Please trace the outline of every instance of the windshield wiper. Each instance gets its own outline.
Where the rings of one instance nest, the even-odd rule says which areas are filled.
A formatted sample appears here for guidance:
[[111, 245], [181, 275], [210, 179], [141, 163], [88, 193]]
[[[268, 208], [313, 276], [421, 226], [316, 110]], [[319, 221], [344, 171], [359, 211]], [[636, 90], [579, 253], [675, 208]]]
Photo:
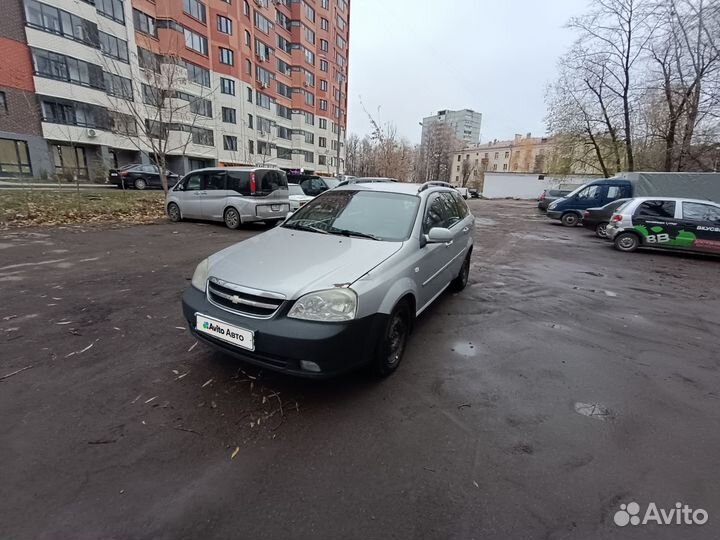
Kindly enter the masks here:
[[328, 231], [317, 228], [310, 225], [300, 224], [286, 224], [282, 225], [283, 227], [293, 229], [306, 231], [311, 232], [315, 232], [323, 234], [329, 234]]
[[372, 234], [355, 231], [344, 229], [340, 229], [333, 227], [328, 232], [332, 234], [337, 234], [349, 237], [353, 236], [375, 240], [381, 240], [381, 238]]

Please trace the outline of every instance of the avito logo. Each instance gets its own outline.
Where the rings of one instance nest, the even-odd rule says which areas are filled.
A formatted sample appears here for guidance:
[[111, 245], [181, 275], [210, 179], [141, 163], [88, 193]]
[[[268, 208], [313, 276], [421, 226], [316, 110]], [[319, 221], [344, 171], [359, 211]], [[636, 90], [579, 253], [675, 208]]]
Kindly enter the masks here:
[[693, 509], [688, 505], [677, 502], [674, 508], [667, 510], [660, 508], [653, 502], [649, 503], [641, 519], [641, 512], [641, 508], [639, 504], [635, 502], [620, 505], [620, 509], [614, 514], [614, 521], [617, 526], [623, 527], [629, 524], [634, 526], [650, 524], [665, 525], [703, 525], [707, 522], [709, 517], [707, 511], [703, 509]]

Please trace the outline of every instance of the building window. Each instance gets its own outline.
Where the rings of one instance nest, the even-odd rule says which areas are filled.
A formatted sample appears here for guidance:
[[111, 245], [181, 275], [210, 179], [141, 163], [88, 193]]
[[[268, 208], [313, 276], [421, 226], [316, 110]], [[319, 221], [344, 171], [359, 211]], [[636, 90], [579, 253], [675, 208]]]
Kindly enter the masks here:
[[[79, 85], [99, 89], [105, 89], [105, 81], [103, 77], [102, 67], [73, 58], [47, 51], [33, 48], [32, 53], [34, 64], [35, 74], [42, 77], [68, 82]], [[129, 93], [132, 94], [131, 88]]]
[[217, 19], [217, 23], [218, 31], [225, 34], [232, 35], [232, 20], [228, 18], [218, 14]]
[[257, 56], [263, 61], [269, 61], [272, 51], [270, 47], [261, 41], [256, 39], [255, 44], [255, 48]]
[[202, 21], [200, 22], [206, 23], [206, 9], [205, 5], [197, 0], [183, 0], [183, 9], [185, 13], [196, 19]]
[[262, 32], [268, 35], [273, 24], [259, 12], [256, 9], [255, 14], [255, 26]]
[[338, 16], [337, 15], [336, 23], [337, 21], [337, 25], [340, 31], [344, 31], [346, 27], [346, 25], [345, 21], [342, 17]]
[[248, 59], [246, 59], [245, 62], [245, 73], [249, 75], [252, 75], [252, 62]]
[[256, 96], [256, 105], [266, 109], [271, 109], [271, 98], [268, 96], [257, 91]]
[[190, 130], [192, 143], [205, 146], [214, 146], [214, 131], [206, 129], [197, 127], [191, 127]]
[[254, 142], [253, 140], [249, 140], [248, 142], [248, 146], [249, 154], [253, 154], [255, 153], [254, 148]]
[[310, 20], [315, 23], [315, 12], [313, 8], [308, 4], [304, 2], [305, 12], [305, 16]]
[[507, 171], [508, 166], [507, 164], [503, 164], [503, 171]]
[[222, 94], [235, 95], [235, 81], [226, 78], [220, 77], [220, 90]]
[[154, 18], [134, 8], [133, 11], [133, 21], [135, 30], [147, 35], [154, 37], [157, 37], [157, 33], [156, 22]]
[[321, 59], [320, 62], [320, 70], [324, 72], [328, 72], [328, 62], [325, 60]]
[[59, 175], [70, 176], [77, 176], [81, 178], [88, 178], [88, 170], [85, 152], [84, 148], [77, 146], [53, 145], [53, 156], [55, 168], [55, 173]]
[[319, 128], [322, 129], [327, 129], [327, 119], [321, 118], [319, 120]]
[[510, 154], [509, 152], [505, 152], [505, 155], [504, 156], [506, 159], [509, 158], [509, 154]]
[[320, 90], [326, 92], [327, 92], [328, 88], [328, 82], [325, 80], [321, 80], [320, 83]]
[[98, 12], [102, 15], [121, 24], [125, 24], [124, 13], [123, 0], [95, 0], [95, 5]]
[[190, 81], [205, 87], [210, 87], [210, 73], [207, 69], [187, 61], [179, 61], [178, 65], [180, 65], [186, 68], [188, 72], [188, 78]]
[[[29, 175], [32, 173], [30, 165], [27, 143], [24, 141], [5, 139], [0, 139], [0, 176]], [[4, 93], [2, 93], [2, 102], [4, 105]]]
[[304, 159], [305, 163], [314, 163], [314, 153], [309, 151], [303, 151]]
[[226, 107], [222, 107], [222, 122], [227, 123], [236, 124], [236, 109]]
[[278, 116], [286, 119], [291, 120], [292, 118], [292, 110], [289, 108], [279, 104], [276, 104], [276, 111]]
[[304, 34], [305, 38], [309, 43], [314, 44], [315, 44], [315, 33], [309, 28], [303, 25]]
[[498, 159], [499, 155], [499, 152], [495, 152], [494, 157], [496, 159]]
[[121, 76], [105, 72], [104, 75], [105, 92], [109, 95], [132, 101], [134, 100], [131, 80]]
[[328, 31], [329, 29], [329, 22], [327, 19], [323, 18], [321, 18], [321, 29], [324, 31]]
[[103, 54], [126, 63], [129, 63], [129, 58], [127, 42], [104, 32], [100, 31], [99, 36], [100, 47]]
[[292, 136], [292, 130], [286, 127], [282, 126], [277, 126], [277, 134], [278, 138], [280, 138], [290, 140]]
[[253, 90], [252, 88], [248, 88], [247, 91], [247, 101], [251, 103], [253, 102]]
[[324, 148], [328, 147], [327, 146], [327, 141], [326, 137], [319, 137], [318, 139], [318, 143], [319, 147]]
[[232, 50], [221, 47], [219, 47], [219, 60], [221, 64], [233, 66], [234, 64], [234, 53]]
[[254, 118], [252, 114], [248, 114], [248, 128], [250, 129], [254, 129]]
[[271, 82], [274, 78], [274, 74], [267, 70], [259, 66], [256, 66], [256, 80], [261, 83], [263, 88], [269, 88]]
[[188, 29], [184, 27], [185, 44], [187, 48], [206, 56], [208, 55], [208, 42], [207, 38]]
[[243, 5], [243, 14], [248, 17], [250, 16], [250, 9], [249, 4], [247, 0], [244, 0]]
[[320, 40], [320, 47], [321, 51], [326, 52], [329, 50], [329, 44], [327, 40], [321, 39]]
[[320, 111], [321, 110], [326, 111], [328, 107], [328, 104], [326, 100], [322, 99], [319, 102]]
[[251, 35], [249, 31], [245, 30], [245, 45], [249, 47], [251, 46]]
[[59, 35], [83, 43], [96, 47], [100, 46], [97, 25], [94, 23], [53, 7], [31, 0], [25, 0], [25, 13], [28, 26]]
[[224, 150], [231, 151], [238, 151], [238, 141], [236, 136], [224, 135], [223, 138], [223, 146]]
[[288, 148], [281, 147], [277, 147], [276, 150], [278, 159], [288, 160], [292, 160], [292, 150]]
[[292, 96], [292, 88], [289, 86], [279, 81], [277, 81], [277, 90], [279, 94], [289, 98], [293, 97]]
[[344, 49], [346, 45], [346, 43], [344, 39], [339, 35], [337, 35], [336, 38], [336, 43], [339, 48]]

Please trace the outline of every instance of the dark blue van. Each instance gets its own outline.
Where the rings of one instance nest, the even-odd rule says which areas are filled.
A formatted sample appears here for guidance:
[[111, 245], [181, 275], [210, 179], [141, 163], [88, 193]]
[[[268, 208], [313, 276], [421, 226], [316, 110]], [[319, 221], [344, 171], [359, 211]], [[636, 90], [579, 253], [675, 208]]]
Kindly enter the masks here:
[[585, 210], [589, 208], [601, 207], [608, 203], [620, 198], [629, 198], [633, 196], [633, 189], [630, 181], [623, 179], [603, 179], [588, 183], [578, 188], [564, 197], [549, 204], [547, 214], [549, 218], [561, 220], [562, 224], [569, 227], [577, 225], [580, 221]]
[[720, 173], [678, 173], [656, 172], [623, 172], [611, 178], [595, 180], [578, 188], [564, 197], [549, 204], [547, 214], [549, 218], [561, 220], [564, 226], [574, 226], [579, 223], [586, 209], [600, 207], [620, 198], [628, 198], [654, 196], [703, 199], [720, 203]]

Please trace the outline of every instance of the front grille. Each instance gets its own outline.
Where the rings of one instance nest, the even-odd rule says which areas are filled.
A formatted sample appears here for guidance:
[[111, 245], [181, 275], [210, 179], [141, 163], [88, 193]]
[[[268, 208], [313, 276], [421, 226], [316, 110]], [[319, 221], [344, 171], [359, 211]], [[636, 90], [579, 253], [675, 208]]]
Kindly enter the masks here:
[[212, 277], [208, 280], [207, 296], [209, 301], [219, 307], [228, 311], [257, 318], [270, 318], [275, 314], [284, 302], [284, 298], [281, 294], [250, 289]]

